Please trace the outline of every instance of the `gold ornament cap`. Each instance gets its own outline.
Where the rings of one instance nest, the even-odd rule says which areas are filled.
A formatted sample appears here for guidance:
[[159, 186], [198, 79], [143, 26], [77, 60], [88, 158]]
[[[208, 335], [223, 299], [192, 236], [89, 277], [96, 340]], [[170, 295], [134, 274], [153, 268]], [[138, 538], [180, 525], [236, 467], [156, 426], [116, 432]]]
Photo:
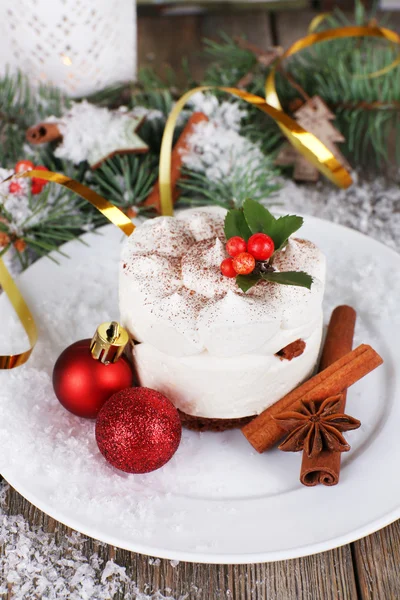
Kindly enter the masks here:
[[129, 341], [129, 337], [128, 332], [115, 321], [103, 323], [99, 326], [91, 342], [90, 348], [92, 357], [106, 365], [108, 364], [117, 362], [123, 353], [125, 348]]

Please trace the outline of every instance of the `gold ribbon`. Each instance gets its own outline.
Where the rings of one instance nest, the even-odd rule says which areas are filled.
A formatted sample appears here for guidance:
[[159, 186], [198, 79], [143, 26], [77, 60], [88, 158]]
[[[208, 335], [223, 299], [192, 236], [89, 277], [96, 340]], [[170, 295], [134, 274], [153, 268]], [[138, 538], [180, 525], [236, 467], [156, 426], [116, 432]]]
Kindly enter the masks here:
[[327, 12], [323, 13], [321, 13], [315, 16], [311, 21], [308, 28], [308, 34], [314, 33], [316, 29], [330, 16], [331, 16], [331, 13]]
[[[277, 93], [275, 83], [275, 79], [276, 71], [284, 59], [289, 57], [302, 50], [320, 42], [343, 38], [356, 37], [373, 37], [385, 39], [393, 43], [400, 44], [400, 36], [395, 32], [385, 28], [365, 26], [351, 26], [339, 28], [330, 29], [317, 33], [312, 33], [297, 41], [285, 51], [271, 70], [267, 78], [265, 86], [265, 91], [267, 102], [282, 112], [282, 108]], [[292, 144], [311, 162], [330, 179], [336, 182], [336, 175], [345, 182], [349, 176], [347, 172], [342, 171], [337, 174], [331, 173], [331, 165], [329, 160], [325, 161], [315, 152], [316, 148], [312, 149], [311, 153], [298, 147], [298, 141], [290, 128], [278, 122], [279, 127]], [[400, 57], [390, 65], [373, 74], [370, 74], [369, 77], [381, 75], [400, 63]], [[315, 28], [321, 21], [312, 24]], [[341, 187], [347, 187], [347, 185], [341, 185]]]
[[2, 259], [0, 257], [0, 285], [8, 297], [26, 332], [29, 340], [30, 346], [29, 350], [18, 354], [0, 356], [0, 369], [11, 369], [25, 363], [30, 356], [38, 338], [37, 330], [34, 319], [25, 301], [7, 269]]
[[178, 117], [190, 97], [198, 92], [215, 89], [229, 93], [242, 99], [266, 113], [276, 121], [285, 133], [295, 147], [315, 164], [319, 170], [339, 186], [345, 188], [351, 185], [352, 181], [350, 175], [343, 165], [339, 162], [328, 148], [313, 134], [303, 129], [297, 122], [287, 115], [279, 108], [273, 106], [261, 97], [236, 88], [207, 86], [202, 86], [193, 89], [183, 95], [176, 103], [167, 120], [160, 150], [159, 175], [160, 201], [162, 214], [173, 215], [173, 204], [171, 182], [171, 160], [173, 135]]
[[[2, 259], [0, 257], [0, 285], [8, 297], [16, 313], [28, 336], [30, 347], [27, 351], [14, 355], [8, 355], [0, 356], [0, 369], [12, 369], [25, 363], [29, 358], [37, 341], [38, 336], [35, 321], [22, 295], [7, 269]], [[110, 221], [119, 228], [128, 236], [132, 233], [135, 227], [128, 217], [118, 208], [110, 203], [97, 193], [86, 186], [64, 175], [47, 171], [34, 170], [19, 174], [15, 177], [27, 177], [31, 178], [35, 177], [59, 184], [71, 190], [89, 202], [94, 206]]]
[[[352, 76], [356, 79], [367, 79], [376, 78], [388, 73], [393, 69], [400, 64], [400, 56], [390, 64], [383, 68], [368, 74], [356, 75]], [[314, 17], [310, 23], [308, 30], [308, 33], [311, 34], [315, 32], [318, 28], [325, 20], [331, 16], [331, 13], [327, 12], [326, 13], [322, 13]], [[367, 28], [371, 29], [373, 27], [370, 23]], [[385, 31], [390, 31], [383, 28], [381, 29]]]
[[32, 170], [13, 176], [16, 177], [39, 178], [47, 181], [56, 183], [72, 191], [86, 200], [96, 208], [112, 223], [118, 227], [128, 236], [134, 231], [135, 227], [129, 218], [118, 208], [98, 194], [93, 190], [77, 181], [62, 174], [49, 171], [36, 170]]

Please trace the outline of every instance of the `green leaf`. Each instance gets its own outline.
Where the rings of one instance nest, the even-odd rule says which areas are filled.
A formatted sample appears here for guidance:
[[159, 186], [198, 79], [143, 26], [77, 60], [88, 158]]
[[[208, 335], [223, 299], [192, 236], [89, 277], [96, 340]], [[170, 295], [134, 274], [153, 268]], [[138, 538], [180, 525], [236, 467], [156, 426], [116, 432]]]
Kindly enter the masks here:
[[275, 252], [279, 250], [286, 245], [289, 237], [303, 225], [303, 218], [295, 215], [287, 215], [279, 218], [275, 220], [274, 227], [272, 231], [269, 235], [274, 241], [275, 248]]
[[262, 205], [258, 202], [247, 198], [243, 204], [244, 215], [248, 226], [253, 234], [261, 232], [272, 236], [271, 232], [273, 231], [276, 220], [272, 214]]
[[238, 275], [236, 278], [236, 282], [237, 284], [243, 292], [246, 292], [252, 287], [260, 280], [260, 276], [256, 275]]
[[301, 271], [293, 271], [291, 272], [275, 272], [265, 273], [261, 274], [261, 278], [268, 281], [275, 283], [303, 287], [310, 289], [313, 282], [313, 278], [305, 272]]
[[225, 220], [225, 224], [224, 229], [226, 238], [228, 241], [231, 237], [238, 236], [243, 238], [247, 241], [251, 235], [251, 232], [248, 226], [242, 209], [231, 209], [227, 214]]

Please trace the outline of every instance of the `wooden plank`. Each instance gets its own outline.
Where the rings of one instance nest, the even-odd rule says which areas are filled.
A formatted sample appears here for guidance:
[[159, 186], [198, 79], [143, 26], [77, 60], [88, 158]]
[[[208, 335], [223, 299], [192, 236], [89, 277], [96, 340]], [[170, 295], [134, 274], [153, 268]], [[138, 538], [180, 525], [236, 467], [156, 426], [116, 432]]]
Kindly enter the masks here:
[[360, 596], [363, 600], [373, 600], [377, 599], [396, 600], [400, 599], [400, 521], [396, 521], [394, 524], [368, 537], [353, 543], [353, 558], [359, 586]]
[[253, 43], [262, 48], [267, 48], [271, 45], [270, 26], [267, 12], [256, 9], [248, 12], [242, 13], [217, 12], [203, 15], [169, 16], [138, 16], [138, 62], [140, 67], [150, 66], [155, 68], [156, 72], [161, 75], [165, 74], [166, 67], [170, 66], [176, 72], [178, 83], [184, 82], [184, 74], [182, 68], [182, 58], [188, 58], [192, 75], [196, 80], [200, 80], [209, 61], [202, 54], [203, 38], [218, 39], [221, 30], [231, 36], [243, 35]]
[[[267, 564], [245, 565], [211, 565], [184, 563], [175, 564], [174, 561], [154, 559], [102, 544], [90, 538], [84, 538], [83, 552], [88, 558], [96, 551], [104, 563], [112, 557], [118, 565], [126, 567], [127, 573], [139, 591], [150, 595], [158, 592], [176, 599], [196, 600], [355, 600], [357, 594], [351, 555], [349, 546], [306, 558]], [[72, 530], [58, 523], [34, 507], [16, 492], [10, 488], [8, 495], [8, 515], [22, 514], [32, 525], [40, 526], [44, 531], [53, 533], [56, 544]], [[133, 585], [128, 583], [122, 591], [115, 596], [115, 600], [122, 600], [128, 592], [132, 593]]]
[[304, 37], [307, 33], [308, 28], [311, 21], [320, 11], [304, 10], [298, 12], [294, 11], [281, 11], [276, 13], [276, 23], [278, 38], [278, 42], [285, 50], [294, 42], [300, 38]]
[[205, 61], [201, 54], [201, 36], [199, 15], [186, 15], [173, 17], [161, 16], [150, 17], [145, 15], [138, 18], [138, 61], [139, 67], [149, 66], [154, 67], [157, 73], [162, 76], [166, 71], [168, 65], [176, 72], [178, 84], [185, 80], [182, 64], [183, 58], [189, 58], [191, 71], [194, 78], [200, 78], [204, 70]]
[[223, 13], [214, 13], [207, 15], [203, 15], [201, 19], [201, 38], [218, 39], [221, 30], [230, 36], [244, 36], [252, 43], [264, 49], [268, 48], [271, 44], [270, 30], [268, 12], [257, 10], [255, 7], [253, 10], [242, 14], [232, 13], [227, 12]]

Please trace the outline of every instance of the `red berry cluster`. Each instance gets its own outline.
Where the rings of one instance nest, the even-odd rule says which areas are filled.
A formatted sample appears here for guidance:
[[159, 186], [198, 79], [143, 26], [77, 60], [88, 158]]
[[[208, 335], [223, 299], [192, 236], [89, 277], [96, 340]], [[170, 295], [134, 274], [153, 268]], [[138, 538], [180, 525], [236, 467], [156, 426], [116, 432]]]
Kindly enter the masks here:
[[232, 278], [238, 275], [247, 275], [252, 273], [256, 265], [256, 261], [266, 261], [271, 257], [274, 251], [274, 243], [271, 237], [263, 233], [255, 233], [249, 239], [247, 243], [243, 238], [236, 236], [229, 239], [226, 245], [226, 250], [230, 257], [222, 261], [220, 268], [223, 275]]
[[[16, 163], [15, 168], [15, 173], [20, 173], [31, 170], [36, 169], [34, 170], [49, 171], [46, 167], [41, 165], [35, 166], [32, 161], [26, 160], [21, 160]], [[31, 193], [34, 195], [41, 193], [44, 187], [48, 182], [47, 180], [39, 178], [34, 177], [31, 181]], [[10, 181], [9, 188], [9, 192], [13, 194], [19, 194], [22, 190], [22, 186], [18, 180]]]

